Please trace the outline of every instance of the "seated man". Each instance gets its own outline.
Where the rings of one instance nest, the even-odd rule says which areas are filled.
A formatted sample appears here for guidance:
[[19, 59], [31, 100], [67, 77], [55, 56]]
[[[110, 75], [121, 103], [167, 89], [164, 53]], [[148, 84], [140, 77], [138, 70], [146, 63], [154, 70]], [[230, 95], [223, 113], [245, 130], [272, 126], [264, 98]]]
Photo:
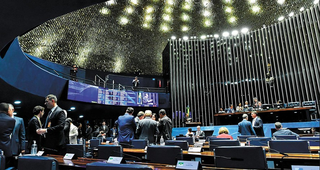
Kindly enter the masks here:
[[282, 124], [280, 122], [276, 122], [275, 124], [275, 128], [277, 131], [273, 133], [273, 139], [275, 136], [282, 135], [294, 135], [298, 137], [299, 137], [299, 135], [291, 131], [292, 130], [282, 128]]
[[195, 140], [198, 141], [200, 140], [198, 139], [205, 139], [205, 133], [201, 130], [200, 126], [197, 126], [197, 130], [195, 136]]
[[235, 112], [233, 108], [233, 107], [232, 103], [228, 109], [227, 108], [227, 113], [234, 113]]

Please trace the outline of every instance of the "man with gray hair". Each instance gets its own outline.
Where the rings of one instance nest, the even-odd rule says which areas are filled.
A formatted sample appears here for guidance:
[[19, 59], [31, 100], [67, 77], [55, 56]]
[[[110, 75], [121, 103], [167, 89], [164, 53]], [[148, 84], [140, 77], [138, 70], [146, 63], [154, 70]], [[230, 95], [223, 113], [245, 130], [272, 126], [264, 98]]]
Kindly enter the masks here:
[[145, 117], [144, 119], [139, 121], [137, 128], [136, 133], [139, 137], [139, 139], [148, 139], [149, 143], [152, 144], [150, 143], [154, 144], [155, 142], [155, 135], [159, 134], [158, 126], [156, 121], [152, 120], [152, 111], [150, 110], [146, 110], [144, 116]]
[[238, 132], [242, 135], [255, 135], [256, 137], [256, 134], [252, 126], [250, 121], [248, 121], [248, 116], [247, 114], [243, 114], [242, 116], [243, 120], [239, 123], [238, 124]]
[[[12, 116], [10, 116], [16, 120], [14, 129], [11, 136], [11, 144], [12, 154], [13, 156], [17, 156], [21, 153], [24, 154], [25, 152], [25, 142], [26, 138], [25, 134], [25, 128], [23, 119], [19, 117], [17, 117], [12, 114]], [[14, 109], [14, 108], [12, 104], [9, 104], [9, 107], [13, 113]]]
[[277, 131], [273, 133], [273, 137], [280, 135], [296, 135], [294, 136], [299, 137], [299, 135], [291, 131], [292, 130], [282, 128], [282, 124], [280, 122], [276, 122], [275, 124], [275, 128]]

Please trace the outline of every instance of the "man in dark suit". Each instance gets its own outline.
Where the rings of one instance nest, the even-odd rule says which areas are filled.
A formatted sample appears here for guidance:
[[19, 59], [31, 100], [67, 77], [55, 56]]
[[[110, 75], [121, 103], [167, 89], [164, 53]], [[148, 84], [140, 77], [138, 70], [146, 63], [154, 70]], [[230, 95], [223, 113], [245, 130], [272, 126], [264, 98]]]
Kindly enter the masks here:
[[257, 136], [264, 137], [263, 124], [262, 120], [258, 115], [257, 117], [257, 113], [258, 112], [254, 111], [250, 113], [252, 114], [251, 115], [253, 119], [252, 122], [253, 129], [254, 129]]
[[[11, 136], [11, 144], [12, 154], [13, 156], [17, 156], [21, 153], [24, 154], [25, 152], [25, 139], [26, 141], [25, 132], [25, 128], [23, 119], [19, 117], [12, 115], [12, 119], [13, 118], [16, 120], [14, 129]], [[9, 104], [9, 108], [13, 111], [14, 111], [14, 108], [12, 104]]]
[[9, 107], [9, 104], [5, 103], [0, 103], [0, 149], [5, 153], [3, 154], [7, 157], [11, 157], [12, 156], [11, 143], [10, 135], [12, 134], [15, 124], [15, 119], [12, 118], [13, 112]]
[[138, 126], [136, 132], [139, 137], [139, 139], [148, 139], [149, 143], [151, 144], [155, 143], [155, 135], [159, 134], [158, 126], [156, 121], [152, 120], [152, 111], [150, 110], [146, 110], [144, 116], [145, 118], [139, 121]]
[[65, 141], [64, 128], [66, 116], [64, 111], [57, 104], [57, 98], [54, 94], [49, 94], [45, 99], [45, 104], [48, 109], [51, 109], [48, 114], [46, 120], [44, 127], [44, 128], [36, 130], [38, 134], [44, 134], [43, 144], [42, 145], [44, 149], [45, 149], [47, 153], [62, 154], [64, 154], [65, 150]]
[[166, 116], [166, 111], [163, 109], [162, 108], [159, 112], [160, 121], [159, 122], [159, 126], [160, 136], [163, 136], [164, 140], [171, 140], [172, 138], [172, 122], [170, 118]]
[[243, 114], [242, 116], [243, 120], [239, 123], [238, 124], [238, 132], [242, 135], [255, 135], [256, 137], [256, 134], [252, 126], [250, 121], [248, 121], [248, 116], [247, 114]]
[[31, 151], [31, 147], [34, 142], [32, 141], [36, 141], [36, 143], [39, 151], [40, 149], [41, 151], [41, 135], [37, 134], [37, 129], [40, 129], [42, 126], [41, 120], [39, 120], [43, 117], [44, 113], [44, 107], [40, 106], [35, 106], [33, 109], [33, 113], [34, 115], [30, 120], [28, 123], [28, 144], [27, 148]]
[[119, 116], [117, 121], [115, 123], [118, 127], [118, 140], [120, 144], [124, 147], [131, 146], [131, 142], [134, 138], [134, 134], [136, 129], [136, 126], [133, 114], [134, 110], [132, 107], [128, 107], [125, 114], [123, 116]]

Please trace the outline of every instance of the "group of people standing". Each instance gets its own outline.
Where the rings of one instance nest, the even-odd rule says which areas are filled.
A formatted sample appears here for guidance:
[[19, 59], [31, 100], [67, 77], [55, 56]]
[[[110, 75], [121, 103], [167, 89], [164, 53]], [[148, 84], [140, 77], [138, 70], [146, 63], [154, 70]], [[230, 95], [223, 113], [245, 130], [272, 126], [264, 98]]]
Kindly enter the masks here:
[[154, 120], [154, 116], [152, 114], [151, 110], [147, 110], [144, 112], [139, 112], [136, 118], [133, 116], [134, 110], [132, 107], [127, 107], [125, 115], [119, 116], [115, 123], [118, 128], [118, 137], [117, 139], [120, 144], [125, 147], [130, 147], [132, 140], [136, 138], [139, 139], [147, 139], [149, 142], [149, 144], [155, 144], [159, 138], [159, 136], [167, 140], [171, 139], [172, 135], [172, 123], [170, 118], [166, 116], [166, 112], [163, 108], [159, 112], [159, 121]]

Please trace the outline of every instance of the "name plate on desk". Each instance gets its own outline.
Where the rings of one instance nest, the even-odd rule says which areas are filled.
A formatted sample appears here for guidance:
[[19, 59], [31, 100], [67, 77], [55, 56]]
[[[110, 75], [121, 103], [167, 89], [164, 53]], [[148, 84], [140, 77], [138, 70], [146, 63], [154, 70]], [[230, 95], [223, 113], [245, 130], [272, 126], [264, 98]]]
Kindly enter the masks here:
[[75, 154], [73, 153], [66, 153], [63, 159], [70, 160], [74, 157]]
[[124, 157], [118, 157], [110, 156], [108, 160], [107, 159], [107, 163], [118, 164], [120, 164], [123, 158]]
[[194, 170], [198, 170], [202, 169], [199, 161], [184, 161], [180, 160], [177, 162], [176, 169]]
[[44, 153], [44, 151], [38, 151], [36, 155], [37, 156], [42, 156]]
[[188, 152], [199, 152], [200, 154], [202, 147], [189, 147]]

